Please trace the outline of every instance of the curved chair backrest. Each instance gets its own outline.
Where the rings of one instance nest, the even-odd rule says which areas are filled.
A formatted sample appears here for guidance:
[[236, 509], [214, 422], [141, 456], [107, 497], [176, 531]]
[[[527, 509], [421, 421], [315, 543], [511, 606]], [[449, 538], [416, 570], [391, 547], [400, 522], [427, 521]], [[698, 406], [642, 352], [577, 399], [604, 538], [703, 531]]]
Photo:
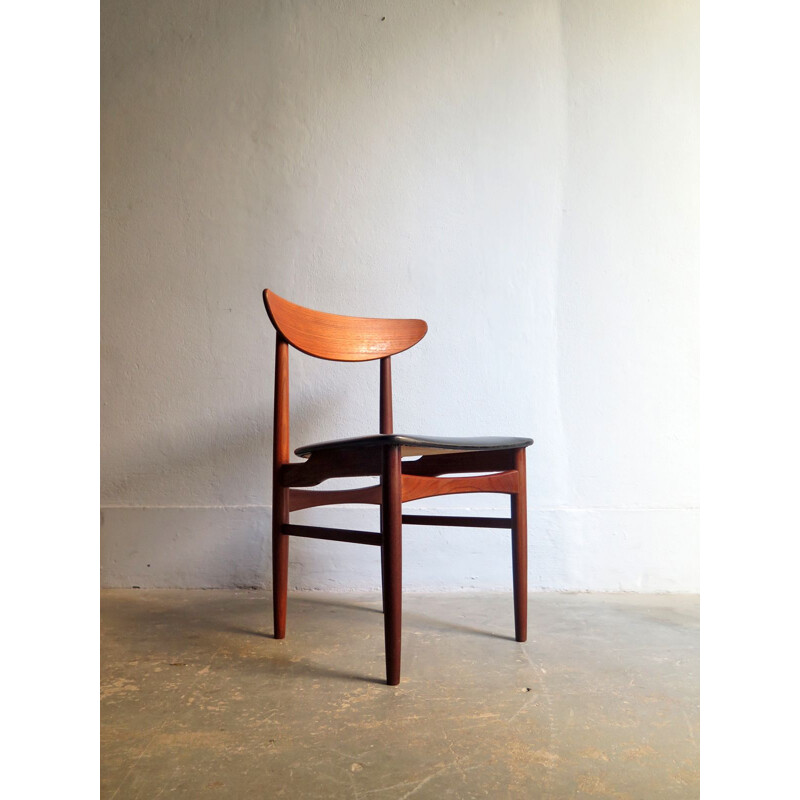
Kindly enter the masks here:
[[263, 295], [265, 306], [270, 319], [277, 331], [293, 346], [304, 353], [321, 359], [352, 362], [382, 359], [410, 348], [424, 337], [427, 331], [427, 323], [417, 319], [385, 319], [342, 316], [313, 310], [291, 303], [265, 288]]

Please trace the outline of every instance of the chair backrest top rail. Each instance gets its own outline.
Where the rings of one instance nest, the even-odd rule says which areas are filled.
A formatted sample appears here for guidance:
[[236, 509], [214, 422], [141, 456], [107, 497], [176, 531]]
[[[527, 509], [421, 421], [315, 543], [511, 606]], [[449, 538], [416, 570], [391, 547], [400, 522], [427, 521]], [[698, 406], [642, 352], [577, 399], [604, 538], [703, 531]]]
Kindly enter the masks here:
[[402, 352], [419, 342], [427, 332], [427, 323], [418, 319], [387, 319], [344, 316], [313, 310], [293, 303], [277, 295], [269, 289], [265, 289], [263, 295], [264, 303], [270, 319], [276, 329], [292, 346], [308, 355], [327, 360], [351, 362], [376, 360]]

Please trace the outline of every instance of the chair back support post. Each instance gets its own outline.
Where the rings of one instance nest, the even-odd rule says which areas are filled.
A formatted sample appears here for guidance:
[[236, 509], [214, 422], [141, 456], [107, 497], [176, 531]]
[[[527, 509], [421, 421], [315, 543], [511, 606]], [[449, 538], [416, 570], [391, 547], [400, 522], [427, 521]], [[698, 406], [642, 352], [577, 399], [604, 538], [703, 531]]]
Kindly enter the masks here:
[[391, 364], [390, 357], [388, 356], [380, 359], [380, 434], [393, 434], [392, 390], [391, 371]]
[[282, 465], [289, 462], [289, 367], [288, 363], [289, 355], [289, 348], [287, 340], [278, 332], [276, 338], [274, 397], [273, 465], [276, 473]]
[[288, 559], [289, 553], [288, 538], [283, 527], [289, 522], [289, 489], [284, 486], [281, 473], [283, 466], [289, 462], [289, 432], [288, 341], [278, 331], [276, 339], [274, 399], [273, 460], [272, 531], [273, 613], [275, 639], [285, 638], [288, 583]]

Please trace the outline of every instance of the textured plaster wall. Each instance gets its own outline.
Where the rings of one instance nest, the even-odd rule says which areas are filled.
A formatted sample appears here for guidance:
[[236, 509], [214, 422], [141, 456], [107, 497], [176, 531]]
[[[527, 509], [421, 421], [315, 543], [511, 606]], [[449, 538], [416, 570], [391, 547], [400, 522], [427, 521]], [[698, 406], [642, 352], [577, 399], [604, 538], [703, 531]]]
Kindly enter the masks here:
[[[109, 586], [224, 586], [269, 584], [272, 333], [259, 296], [264, 286], [307, 306], [356, 315], [423, 317], [431, 331], [418, 347], [394, 359], [395, 430], [414, 433], [531, 435], [537, 442], [529, 452], [531, 584], [532, 588], [697, 591], [696, 345], [698, 10], [695, 2], [571, 1], [390, 2], [104, 1], [102, 7], [102, 580]], [[292, 448], [309, 441], [377, 431], [378, 365], [327, 363], [292, 352]], [[510, 587], [510, 551], [503, 532], [406, 528], [405, 583], [408, 588]], [[302, 588], [369, 589], [379, 584], [379, 553], [356, 545], [300, 540], [292, 543], [290, 583]], [[508, 501], [496, 495], [467, 495], [418, 502], [418, 507], [506, 514]], [[375, 529], [375, 508], [300, 511], [295, 520]]]

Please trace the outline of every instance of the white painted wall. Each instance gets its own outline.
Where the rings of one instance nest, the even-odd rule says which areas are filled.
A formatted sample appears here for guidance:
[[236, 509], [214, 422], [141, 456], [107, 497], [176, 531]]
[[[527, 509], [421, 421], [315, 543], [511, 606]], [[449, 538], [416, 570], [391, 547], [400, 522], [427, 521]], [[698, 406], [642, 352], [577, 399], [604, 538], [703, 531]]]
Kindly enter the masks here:
[[[424, 317], [431, 331], [418, 347], [394, 359], [395, 430], [414, 433], [531, 435], [537, 442], [529, 452], [531, 584], [532, 588], [697, 591], [697, 490], [698, 9], [694, 0], [396, 2], [104, 1], [102, 8], [102, 214], [103, 583], [112, 587], [268, 585], [273, 336], [260, 293], [267, 286], [304, 305], [344, 314]], [[377, 364], [331, 364], [291, 353], [293, 448], [309, 441], [377, 431]], [[509, 588], [511, 549], [498, 531], [406, 528], [405, 584], [408, 589]], [[292, 543], [290, 583], [301, 588], [365, 589], [379, 586], [378, 552], [354, 545], [300, 540]], [[420, 507], [506, 513], [508, 501], [496, 495], [467, 495], [419, 502]], [[301, 512], [296, 519], [375, 528], [377, 511], [365, 507]]]

